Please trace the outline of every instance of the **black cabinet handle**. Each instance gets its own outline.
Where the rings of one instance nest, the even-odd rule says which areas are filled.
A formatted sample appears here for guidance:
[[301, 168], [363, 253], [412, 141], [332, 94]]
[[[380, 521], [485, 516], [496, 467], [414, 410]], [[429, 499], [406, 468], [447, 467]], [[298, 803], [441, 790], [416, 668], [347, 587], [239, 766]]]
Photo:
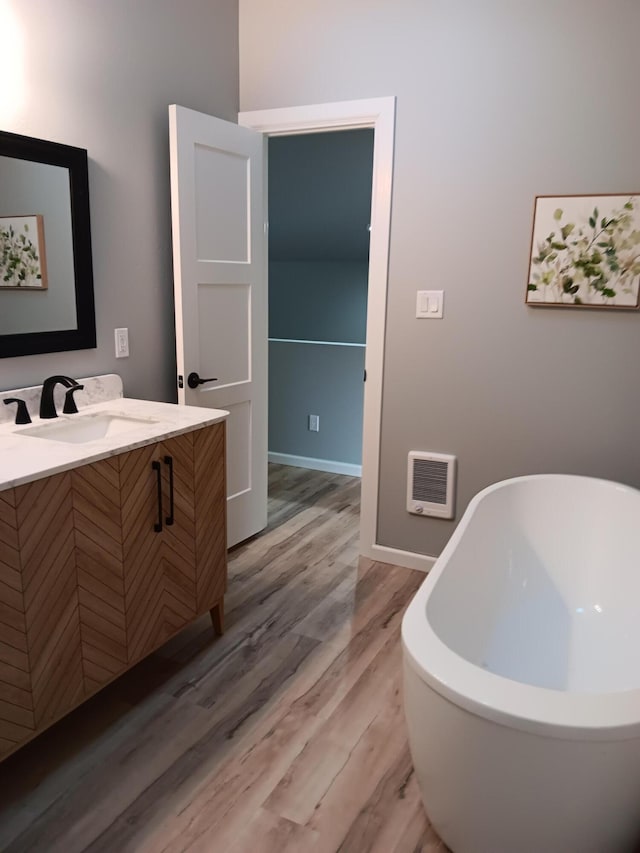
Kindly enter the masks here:
[[169, 470], [170, 505], [169, 514], [165, 519], [166, 526], [170, 526], [174, 524], [174, 477], [173, 458], [168, 455], [164, 457], [164, 463], [168, 466]]
[[190, 389], [194, 389], [203, 384], [210, 382], [217, 381], [217, 378], [201, 378], [197, 372], [191, 372], [187, 378], [187, 383]]
[[162, 484], [161, 465], [159, 461], [152, 461], [151, 465], [153, 470], [156, 472], [157, 482], [158, 517], [158, 521], [154, 525], [154, 531], [158, 533], [162, 532], [163, 525], [162, 502]]

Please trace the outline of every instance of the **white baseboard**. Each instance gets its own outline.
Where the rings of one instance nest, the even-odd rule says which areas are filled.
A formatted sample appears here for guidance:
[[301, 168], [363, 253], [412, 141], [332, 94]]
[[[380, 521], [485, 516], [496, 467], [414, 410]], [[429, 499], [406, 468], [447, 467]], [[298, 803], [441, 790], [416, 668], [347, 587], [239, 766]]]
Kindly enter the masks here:
[[280, 453], [268, 452], [268, 459], [269, 462], [320, 471], [358, 477], [362, 476], [362, 466], [343, 462], [306, 457]]
[[391, 564], [428, 573], [433, 566], [437, 558], [430, 556], [385, 546], [375, 544], [365, 549], [361, 544], [361, 554], [377, 561]]

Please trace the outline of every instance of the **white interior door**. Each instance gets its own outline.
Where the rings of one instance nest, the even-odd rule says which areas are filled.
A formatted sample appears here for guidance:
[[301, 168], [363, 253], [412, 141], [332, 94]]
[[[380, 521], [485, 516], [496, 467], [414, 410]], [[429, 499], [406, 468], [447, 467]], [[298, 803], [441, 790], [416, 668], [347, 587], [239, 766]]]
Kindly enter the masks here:
[[177, 351], [178, 395], [180, 403], [228, 410], [227, 443], [228, 546], [234, 545], [261, 530], [267, 523], [267, 273], [265, 139], [261, 133], [173, 104], [169, 108], [172, 221]]

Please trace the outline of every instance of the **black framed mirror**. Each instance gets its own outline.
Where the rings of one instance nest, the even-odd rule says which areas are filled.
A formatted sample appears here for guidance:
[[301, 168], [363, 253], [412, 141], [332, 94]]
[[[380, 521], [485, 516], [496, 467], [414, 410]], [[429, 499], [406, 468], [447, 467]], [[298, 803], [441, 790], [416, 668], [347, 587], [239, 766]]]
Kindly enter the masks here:
[[96, 337], [89, 201], [87, 150], [80, 148], [0, 131], [0, 358], [72, 350], [96, 348]]

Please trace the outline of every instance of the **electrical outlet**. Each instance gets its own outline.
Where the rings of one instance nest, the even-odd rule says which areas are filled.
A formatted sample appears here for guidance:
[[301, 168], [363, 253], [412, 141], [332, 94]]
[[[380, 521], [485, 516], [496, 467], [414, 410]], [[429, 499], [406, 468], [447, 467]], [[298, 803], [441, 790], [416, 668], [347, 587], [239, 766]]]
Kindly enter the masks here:
[[115, 354], [116, 358], [129, 357], [129, 351], [128, 328], [120, 328], [115, 330]]
[[311, 414], [310, 413], [308, 421], [308, 427], [309, 431], [319, 432], [319, 415]]

